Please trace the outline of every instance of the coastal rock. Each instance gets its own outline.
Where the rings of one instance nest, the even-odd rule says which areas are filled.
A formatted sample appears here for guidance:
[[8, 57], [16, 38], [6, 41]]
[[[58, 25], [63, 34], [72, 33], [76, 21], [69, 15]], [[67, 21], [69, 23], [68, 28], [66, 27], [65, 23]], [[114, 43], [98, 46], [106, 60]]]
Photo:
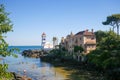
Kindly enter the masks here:
[[22, 52], [22, 56], [35, 58], [40, 58], [38, 57], [43, 56], [47, 54], [47, 52], [39, 50], [25, 50]]
[[14, 72], [10, 72], [13, 74], [14, 78], [13, 80], [33, 80], [31, 78], [24, 76], [19, 75]]
[[25, 50], [22, 52], [22, 56], [31, 57], [35, 58], [39, 58], [39, 56], [41, 52], [40, 50]]

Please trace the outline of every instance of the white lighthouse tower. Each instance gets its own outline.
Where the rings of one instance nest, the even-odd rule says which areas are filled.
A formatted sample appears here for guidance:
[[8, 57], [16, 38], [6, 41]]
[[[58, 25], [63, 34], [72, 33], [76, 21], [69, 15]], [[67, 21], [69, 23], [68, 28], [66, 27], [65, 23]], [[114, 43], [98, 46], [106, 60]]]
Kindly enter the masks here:
[[46, 34], [43, 32], [41, 36], [42, 37], [41, 46], [44, 48], [46, 41]]

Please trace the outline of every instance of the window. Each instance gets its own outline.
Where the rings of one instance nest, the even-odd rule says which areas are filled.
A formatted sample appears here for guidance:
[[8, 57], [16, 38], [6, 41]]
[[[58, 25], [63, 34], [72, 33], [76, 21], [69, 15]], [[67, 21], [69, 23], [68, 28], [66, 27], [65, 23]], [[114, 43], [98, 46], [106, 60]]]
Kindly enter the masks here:
[[90, 39], [90, 36], [85, 37], [88, 39]]
[[93, 40], [95, 38], [93, 37], [90, 39]]
[[78, 42], [77, 37], [75, 42], [77, 45]]
[[90, 48], [89, 44], [87, 47], [88, 48]]

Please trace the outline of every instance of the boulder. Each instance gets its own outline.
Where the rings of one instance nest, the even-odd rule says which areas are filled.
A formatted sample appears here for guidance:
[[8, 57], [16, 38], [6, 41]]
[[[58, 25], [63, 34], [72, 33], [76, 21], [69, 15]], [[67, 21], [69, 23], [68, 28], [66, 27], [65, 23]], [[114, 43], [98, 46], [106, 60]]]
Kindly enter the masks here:
[[10, 72], [13, 74], [14, 78], [13, 80], [33, 80], [30, 78], [25, 76], [21, 76], [21, 75], [14, 73], [16, 72]]
[[39, 50], [25, 50], [22, 52], [22, 56], [31, 57], [35, 58], [39, 58], [39, 57], [41, 53], [41, 51]]

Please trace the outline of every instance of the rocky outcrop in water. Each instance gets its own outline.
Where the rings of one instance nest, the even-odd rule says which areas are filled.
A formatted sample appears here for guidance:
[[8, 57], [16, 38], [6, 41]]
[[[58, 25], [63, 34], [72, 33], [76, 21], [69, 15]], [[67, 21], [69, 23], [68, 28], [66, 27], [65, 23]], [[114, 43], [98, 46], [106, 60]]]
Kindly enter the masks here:
[[22, 56], [31, 57], [35, 58], [39, 58], [39, 57], [41, 53], [41, 51], [39, 50], [25, 50], [22, 52]]
[[41, 56], [45, 56], [43, 55], [47, 54], [47, 52], [39, 50], [25, 50], [22, 52], [22, 56], [35, 58], [39, 58]]
[[22, 76], [15, 73], [16, 72], [10, 72], [13, 74], [14, 78], [14, 79], [11, 80], [32, 80], [32, 79], [26, 76]]

